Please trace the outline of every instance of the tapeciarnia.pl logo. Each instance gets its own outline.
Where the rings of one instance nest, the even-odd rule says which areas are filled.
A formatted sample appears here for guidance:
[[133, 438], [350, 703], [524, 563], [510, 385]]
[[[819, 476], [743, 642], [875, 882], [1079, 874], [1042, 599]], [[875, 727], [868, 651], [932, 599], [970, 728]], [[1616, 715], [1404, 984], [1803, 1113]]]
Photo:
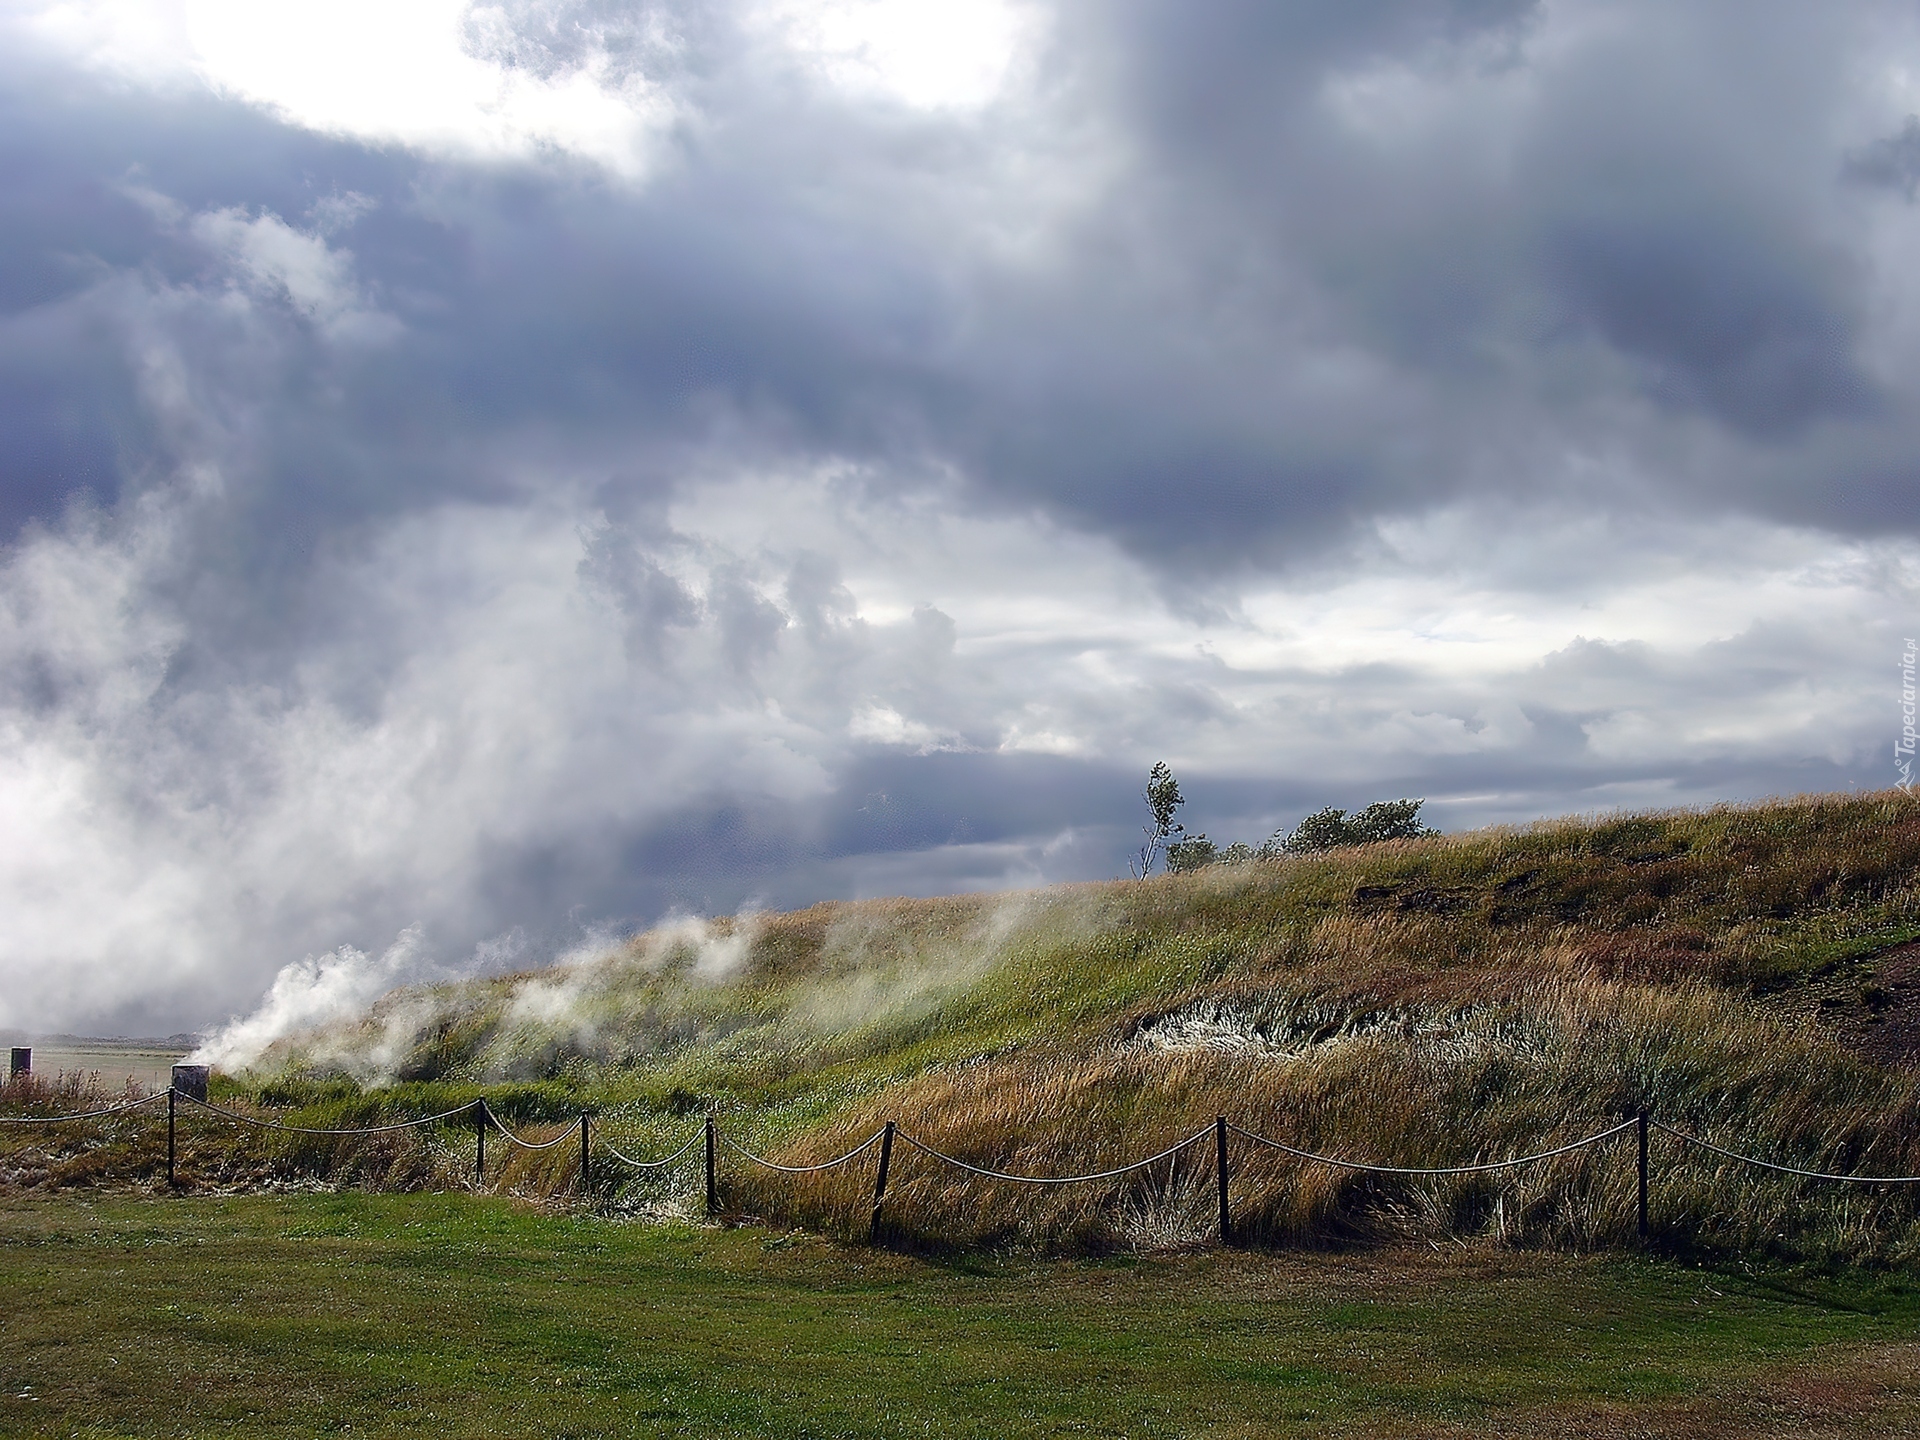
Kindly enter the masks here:
[[1913, 638], [1907, 638], [1901, 661], [1901, 701], [1902, 723], [1901, 734], [1894, 747], [1894, 759], [1899, 778], [1897, 787], [1905, 791], [1911, 789], [1913, 782], [1912, 768], [1916, 745], [1916, 667], [1920, 660], [1920, 649]]

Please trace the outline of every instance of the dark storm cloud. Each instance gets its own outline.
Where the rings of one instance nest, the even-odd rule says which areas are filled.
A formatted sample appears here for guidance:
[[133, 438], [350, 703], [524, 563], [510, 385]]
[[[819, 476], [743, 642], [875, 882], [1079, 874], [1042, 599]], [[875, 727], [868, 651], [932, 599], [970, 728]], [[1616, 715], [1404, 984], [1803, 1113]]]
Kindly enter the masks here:
[[[1549, 12], [1526, 5], [1216, 6], [1126, 7], [1114, 106], [1166, 163], [1144, 177], [1158, 258], [1225, 273], [1246, 325], [1266, 332], [1232, 354], [1186, 345], [1164, 420], [1141, 385], [1119, 426], [1132, 466], [1100, 453], [1113, 495], [1065, 493], [1078, 514], [1106, 512], [1138, 545], [1214, 527], [1214, 544], [1257, 544], [1264, 532], [1434, 499], [1486, 481], [1489, 453], [1530, 456], [1529, 484], [1551, 487], [1556, 449], [1591, 442], [1594, 409], [1606, 410], [1612, 443], [1658, 450], [1670, 425], [1703, 418], [1734, 442], [1780, 443], [1795, 461], [1819, 460], [1791, 444], [1818, 421], [1890, 423], [1878, 387], [1856, 357], [1871, 276], [1836, 229], [1843, 158], [1829, 136], [1867, 11], [1813, 13], [1791, 7], [1615, 7], [1594, 17], [1597, 34], [1573, 50], [1541, 44]], [[1351, 345], [1380, 363], [1383, 379], [1348, 416], [1302, 402], [1286, 373], [1303, 353]], [[1710, 468], [1669, 478], [1723, 502], [1738, 483]], [[1286, 313], [1334, 307], [1326, 331], [1301, 336]], [[1345, 104], [1389, 134], [1361, 134], [1328, 98], [1359, 82]], [[1171, 324], [1135, 327], [1139, 348], [1188, 339]], [[1242, 378], [1261, 350], [1272, 387], [1261, 395]], [[1394, 89], [1413, 93], [1414, 115], [1396, 118]], [[1835, 496], [1823, 518], [1851, 523], [1844, 499]], [[1754, 489], [1737, 499], [1764, 511], [1775, 497]], [[1180, 431], [1199, 415], [1210, 444]], [[1879, 174], [1895, 161], [1873, 150]]]
[[1920, 118], [1909, 114], [1899, 132], [1873, 141], [1847, 157], [1847, 173], [1850, 178], [1869, 184], [1899, 190], [1911, 203], [1920, 184]]
[[[1674, 488], [1812, 519], [1821, 511], [1729, 478], [1751, 445], [1781, 461], [1861, 468], [1853, 453], [1911, 409], [1858, 360], [1870, 275], [1840, 229], [1842, 177], [1901, 175], [1894, 142], [1848, 151], [1829, 132], [1860, 25], [1847, 13], [1813, 22], [1794, 7], [1615, 12], [1596, 40], [1536, 55], [1553, 16], [1531, 4], [1137, 5], [1072, 10], [1058, 30], [1038, 120], [1090, 134], [1088, 154], [1054, 154], [1060, 184], [1117, 145], [1132, 158], [1063, 224], [1064, 248], [1042, 268], [984, 264], [950, 233], [956, 217], [929, 178], [977, 187], [989, 221], [1018, 221], [1039, 197], [996, 189], [995, 171], [1018, 141], [1004, 123], [866, 112], [777, 75], [726, 25], [651, 6], [490, 10], [474, 48], [540, 75], [601, 63], [666, 71], [701, 118], [676, 136], [671, 163], [638, 193], [567, 166], [480, 171], [312, 140], [217, 106], [69, 105], [11, 131], [8, 194], [32, 222], [9, 229], [16, 317], [71, 295], [103, 263], [184, 283], [206, 264], [123, 195], [129, 175], [192, 212], [238, 204], [300, 225], [321, 196], [351, 190], [379, 203], [341, 236], [373, 300], [406, 327], [394, 344], [356, 356], [290, 353], [212, 384], [250, 470], [274, 476], [255, 520], [297, 550], [336, 514], [373, 514], [445, 493], [497, 494], [513, 456], [609, 469], [612, 488], [657, 489], [695, 447], [856, 458], [910, 471], [956, 463], [981, 494], [1045, 506], [1149, 555], [1255, 559], [1320, 542], [1367, 515], [1471, 492], [1524, 467], [1529, 485], [1552, 487], [1558, 452], [1590, 441], [1601, 410], [1613, 444], [1664, 455], [1673, 428], [1702, 420], [1725, 446], [1668, 478]], [[44, 515], [69, 491], [110, 484], [116, 455], [152, 452], [110, 346], [80, 318], [12, 346], [13, 504]], [[1361, 134], [1328, 96], [1366, 77], [1424, 90], [1426, 111], [1385, 138]], [[230, 337], [182, 335], [201, 363]], [[1825, 422], [1849, 444], [1814, 449], [1807, 432]], [[1489, 95], [1533, 86], [1495, 115]], [[1840, 487], [1824, 518], [1851, 524]]]
[[107, 502], [166, 459], [164, 440], [137, 402], [125, 354], [125, 315], [111, 295], [90, 300], [115, 274], [143, 275], [158, 283], [191, 283], [207, 274], [208, 257], [140, 201], [142, 190], [165, 196], [188, 213], [238, 205], [300, 218], [333, 187], [390, 193], [409, 167], [359, 146], [329, 142], [208, 96], [157, 97], [32, 69], [16, 54], [0, 84], [0, 319], [0, 423], [6, 434], [5, 518], [11, 529], [30, 516], [50, 517], [76, 493]]

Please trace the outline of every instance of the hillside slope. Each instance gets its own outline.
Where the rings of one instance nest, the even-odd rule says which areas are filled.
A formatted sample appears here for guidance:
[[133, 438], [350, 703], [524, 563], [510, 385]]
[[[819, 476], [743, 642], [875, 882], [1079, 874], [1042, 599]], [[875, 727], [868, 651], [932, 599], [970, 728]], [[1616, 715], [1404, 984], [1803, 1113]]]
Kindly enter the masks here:
[[[587, 1103], [628, 1153], [659, 1153], [708, 1111], [790, 1164], [832, 1157], [892, 1118], [927, 1143], [986, 1165], [1034, 1173], [1100, 1169], [1149, 1154], [1226, 1114], [1245, 1127], [1311, 1150], [1417, 1166], [1508, 1156], [1590, 1133], [1638, 1109], [1726, 1145], [1822, 1169], [1920, 1173], [1920, 951], [1920, 802], [1894, 793], [1544, 824], [1029, 894], [820, 905], [801, 912], [672, 925], [577, 967], [391, 995], [358, 1023], [281, 1045], [249, 1085], [261, 1101], [350, 1103], [356, 1115], [422, 1106], [490, 1086], [508, 1112], [535, 1119]], [[1633, 1225], [1632, 1141], [1623, 1140], [1519, 1171], [1432, 1181], [1358, 1175], [1255, 1150], [1235, 1157], [1235, 1205], [1247, 1237], [1291, 1244], [1439, 1234], [1583, 1247], [1627, 1241]], [[1179, 1244], [1212, 1227], [1211, 1154], [1199, 1146], [1174, 1162], [1099, 1185], [1045, 1191], [967, 1178], [905, 1150], [896, 1160], [888, 1220], [902, 1240], [930, 1243]], [[1912, 1191], [1821, 1186], [1713, 1163], [1656, 1141], [1655, 1227], [1673, 1244], [1907, 1258], [1920, 1240]], [[873, 1179], [865, 1164], [799, 1179], [729, 1165], [726, 1198], [736, 1208], [832, 1230], [858, 1228]], [[560, 1184], [567, 1158], [520, 1157], [512, 1184]], [[687, 1181], [624, 1180], [635, 1204]], [[328, 1076], [389, 1083], [372, 1094]]]

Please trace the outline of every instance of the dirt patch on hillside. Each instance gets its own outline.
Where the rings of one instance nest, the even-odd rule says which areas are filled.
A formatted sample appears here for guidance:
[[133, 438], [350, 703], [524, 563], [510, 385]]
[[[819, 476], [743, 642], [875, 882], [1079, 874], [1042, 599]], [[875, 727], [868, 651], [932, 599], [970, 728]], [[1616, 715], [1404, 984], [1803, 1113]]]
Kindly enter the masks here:
[[1795, 1009], [1811, 1014], [1845, 1046], [1876, 1064], [1920, 1069], [1920, 942], [1911, 942], [1811, 982], [1793, 996]]

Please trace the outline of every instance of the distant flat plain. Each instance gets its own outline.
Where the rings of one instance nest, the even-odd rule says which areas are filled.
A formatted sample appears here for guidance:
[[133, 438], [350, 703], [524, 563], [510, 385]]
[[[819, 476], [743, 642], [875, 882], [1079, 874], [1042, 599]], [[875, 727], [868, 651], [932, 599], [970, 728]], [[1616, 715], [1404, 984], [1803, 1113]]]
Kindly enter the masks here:
[[164, 1090], [170, 1082], [171, 1065], [184, 1059], [194, 1046], [190, 1037], [116, 1039], [64, 1035], [48, 1037], [11, 1038], [10, 1046], [28, 1046], [32, 1052], [32, 1070], [36, 1077], [52, 1084], [63, 1074], [97, 1075], [100, 1088], [111, 1093], [119, 1091], [129, 1079], [148, 1091]]

